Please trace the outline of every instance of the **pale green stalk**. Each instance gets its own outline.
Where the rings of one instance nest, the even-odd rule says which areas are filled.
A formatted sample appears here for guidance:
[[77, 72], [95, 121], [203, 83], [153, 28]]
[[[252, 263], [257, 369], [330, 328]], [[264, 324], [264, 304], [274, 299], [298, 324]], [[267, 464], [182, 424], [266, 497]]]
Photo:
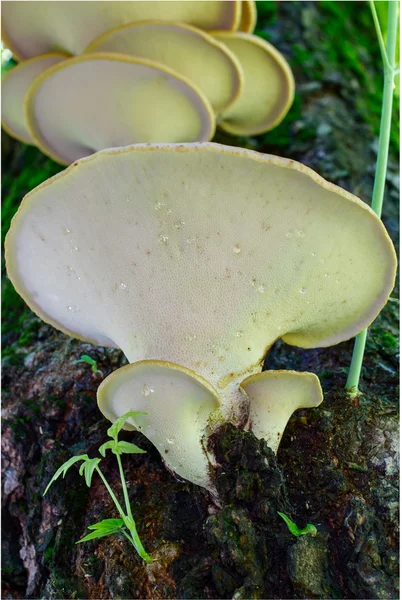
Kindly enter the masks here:
[[[387, 41], [385, 46], [378, 20], [374, 0], [369, 1], [370, 6], [379, 43], [384, 67], [384, 81], [381, 119], [377, 160], [375, 178], [372, 197], [372, 208], [381, 219], [386, 178], [392, 115], [392, 109], [394, 88], [396, 44], [397, 36], [399, 0], [390, 1], [388, 8], [388, 22]], [[356, 336], [352, 359], [346, 385], [346, 389], [350, 395], [355, 396], [358, 392], [358, 388], [367, 337], [367, 328]]]
[[131, 537], [122, 529], [121, 531], [135, 548], [140, 556], [147, 562], [149, 562], [153, 559], [148, 555], [143, 546], [138, 535], [132, 514], [126, 485], [120, 456], [116, 453], [117, 461], [118, 459], [120, 473], [127, 512], [127, 517], [125, 514], [113, 491], [109, 485], [98, 465], [96, 469], [115, 504], [120, 516], [131, 533]]
[[119, 513], [123, 521], [126, 517], [122, 508], [107, 481], [100, 469], [99, 466], [96, 466], [96, 470], [100, 476], [105, 486], [114, 502]]
[[128, 492], [124, 476], [124, 473], [122, 465], [121, 457], [117, 452], [116, 457], [118, 462], [120, 475], [121, 479], [123, 492], [127, 513], [128, 519], [125, 518], [124, 521], [130, 532], [132, 537], [132, 539], [123, 531], [126, 536], [133, 544], [136, 549], [138, 553], [144, 560], [148, 562], [152, 560], [150, 556], [146, 552], [142, 544], [137, 532], [135, 522], [133, 518], [130, 504], [128, 494]]

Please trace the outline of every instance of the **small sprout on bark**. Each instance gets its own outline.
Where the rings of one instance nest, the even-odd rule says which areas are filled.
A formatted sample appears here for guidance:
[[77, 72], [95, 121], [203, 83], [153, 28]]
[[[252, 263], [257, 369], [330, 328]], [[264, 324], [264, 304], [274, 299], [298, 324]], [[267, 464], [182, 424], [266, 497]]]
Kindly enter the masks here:
[[[143, 547], [138, 535], [130, 504], [120, 454], [127, 454], [146, 453], [134, 444], [123, 441], [118, 442], [118, 435], [126, 420], [139, 414], [147, 414], [130, 411], [115, 421], [113, 425], [108, 429], [107, 433], [112, 440], [102, 445], [99, 449], [100, 454], [105, 457], [106, 450], [110, 449], [117, 458], [122, 485], [126, 511], [122, 507], [100, 469], [99, 464], [102, 459], [96, 458], [90, 459], [87, 454], [72, 457], [57, 470], [45, 490], [43, 495], [45, 495], [50, 487], [62, 474], [64, 478], [69, 468], [78, 461], [83, 461], [78, 472], [81, 476], [85, 473], [85, 480], [88, 487], [90, 487], [94, 470], [99, 474], [119, 513], [121, 519], [106, 519], [88, 527], [91, 532], [75, 543], [87, 541], [120, 532], [124, 534], [144, 561], [151, 562], [152, 560]], [[92, 360], [84, 354], [80, 359], [88, 358]], [[82, 360], [76, 362], [88, 362], [88, 360]]]
[[294, 536], [298, 537], [302, 535], [309, 534], [316, 537], [317, 532], [317, 528], [313, 524], [309, 523], [303, 529], [299, 529], [297, 525], [288, 517], [284, 513], [278, 512], [278, 514], [285, 522], [289, 530]]
[[94, 374], [98, 373], [97, 361], [89, 356], [90, 355], [82, 354], [79, 360], [75, 361], [77, 363], [86, 363], [90, 365]]

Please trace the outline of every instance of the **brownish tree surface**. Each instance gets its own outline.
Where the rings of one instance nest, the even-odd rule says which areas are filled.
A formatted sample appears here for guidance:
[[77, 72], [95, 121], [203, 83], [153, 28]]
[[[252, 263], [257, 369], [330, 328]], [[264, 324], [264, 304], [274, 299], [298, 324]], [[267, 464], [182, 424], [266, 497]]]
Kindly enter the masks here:
[[[102, 378], [126, 362], [119, 351], [98, 348], [67, 338], [24, 310], [8, 281], [3, 278], [3, 429], [2, 494], [3, 598], [309, 598], [398, 598], [398, 361], [397, 322], [399, 305], [396, 291], [370, 330], [360, 397], [352, 402], [343, 392], [353, 341], [330, 348], [306, 351], [277, 343], [267, 357], [266, 367], [314, 371], [320, 377], [326, 401], [316, 409], [296, 412], [287, 428], [276, 460], [261, 440], [228, 426], [211, 442], [222, 465], [216, 475], [222, 506], [216, 507], [206, 491], [174, 478], [164, 467], [157, 451], [140, 433], [122, 435], [147, 450], [148, 454], [123, 457], [130, 498], [141, 539], [156, 561], [145, 566], [122, 535], [74, 545], [92, 522], [117, 516], [113, 504], [96, 475], [89, 490], [75, 468], [43, 498], [42, 492], [58, 466], [72, 455], [86, 452], [93, 457], [106, 438], [107, 424], [96, 407], [96, 390]], [[274, 132], [255, 138], [237, 139], [221, 136], [215, 140], [297, 159], [369, 202], [373, 183], [381, 76], [379, 55], [368, 9], [363, 2], [259, 2], [259, 31], [285, 54], [294, 70], [298, 86], [295, 104], [285, 122]], [[5, 229], [23, 194], [58, 169], [43, 156], [5, 137], [3, 141]], [[397, 139], [393, 137], [383, 221], [395, 243], [398, 235], [398, 192]], [[319, 535], [294, 537], [277, 514], [278, 509], [292, 518], [301, 528], [308, 522], [316, 525]], [[121, 495], [119, 475], [113, 458], [106, 458], [104, 470], [114, 489]], [[76, 364], [82, 353], [94, 357], [102, 374], [95, 375], [88, 364]]]

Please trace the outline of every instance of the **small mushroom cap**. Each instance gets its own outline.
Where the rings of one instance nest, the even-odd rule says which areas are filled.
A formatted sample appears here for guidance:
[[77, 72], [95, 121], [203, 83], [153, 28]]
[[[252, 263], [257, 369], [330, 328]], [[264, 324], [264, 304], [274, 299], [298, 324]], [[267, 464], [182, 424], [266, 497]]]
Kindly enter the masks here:
[[60, 50], [77, 55], [83, 52], [90, 42], [107, 31], [118, 26], [144, 20], [156, 19], [185, 22], [203, 29], [222, 29], [235, 30], [239, 24], [241, 8], [239, 0], [181, 1], [174, 0], [170, 1], [163, 0], [155, 1], [144, 0], [129, 1], [92, 1], [80, 0], [79, 2], [65, 1], [2, 1], [2, 36], [5, 43], [19, 59], [23, 60], [37, 55]]
[[283, 371], [265, 371], [247, 378], [240, 384], [240, 388], [250, 401], [250, 428], [257, 438], [264, 438], [269, 446], [276, 452], [288, 420], [296, 409], [318, 407], [323, 399], [321, 386], [318, 378], [315, 374], [307, 372]]
[[115, 29], [104, 34], [89, 45], [86, 52], [113, 52], [131, 55], [159, 62], [188, 78], [205, 94], [215, 111], [219, 112], [230, 106], [240, 94], [243, 80], [242, 69], [236, 57], [225, 46], [203, 31], [188, 25], [158, 21], [135, 23]]
[[224, 112], [219, 123], [220, 128], [233, 135], [256, 135], [271, 130], [283, 120], [293, 103], [295, 86], [292, 72], [284, 57], [270, 44], [261, 38], [247, 33], [215, 31], [210, 33], [217, 39], [228, 46], [231, 51], [237, 56], [244, 72], [244, 84], [241, 94], [234, 104]]
[[10, 70], [3, 76], [1, 84], [2, 90], [2, 103], [1, 107], [2, 117], [2, 126], [7, 133], [21, 142], [28, 144], [34, 144], [33, 140], [28, 130], [26, 123], [24, 111], [24, 98], [28, 89], [36, 77], [49, 67], [69, 57], [67, 54], [58, 53], [54, 53], [36, 57], [32, 59], [25, 61]]
[[57, 162], [67, 164], [105, 148], [140, 142], [184, 142], [209, 139], [214, 134], [215, 120], [211, 106], [202, 93], [180, 75], [158, 63], [133, 57], [110, 53], [95, 53], [69, 59], [48, 69], [34, 81], [26, 96], [26, 118], [31, 135], [38, 147]]
[[79, 162], [28, 193], [13, 220], [6, 242], [7, 273], [18, 293], [42, 319], [70, 335], [98, 344], [120, 347], [131, 362], [151, 359], [168, 360], [195, 370], [218, 390], [224, 401], [246, 376], [259, 371], [267, 350], [277, 338], [305, 348], [329, 346], [353, 337], [375, 319], [393, 288], [396, 266], [395, 252], [387, 232], [375, 213], [355, 196], [319, 177], [315, 172], [294, 161], [212, 143], [180, 145], [140, 145], [100, 152]]
[[212, 414], [219, 409], [220, 403], [219, 396], [209, 383], [193, 372], [181, 366], [167, 362], [149, 360], [127, 365], [114, 372], [105, 379], [99, 387], [97, 395], [99, 408], [106, 418], [113, 422], [128, 411], [142, 411], [148, 413], [128, 420], [125, 429], [138, 429], [157, 447], [168, 467], [180, 476], [200, 486], [211, 489], [207, 456], [203, 448], [202, 439], [207, 432], [208, 424]]
[[239, 26], [238, 30], [242, 32], [248, 33], [252, 33], [254, 31], [257, 21], [257, 11], [256, 4], [255, 0], [243, 0], [241, 4], [241, 17]]

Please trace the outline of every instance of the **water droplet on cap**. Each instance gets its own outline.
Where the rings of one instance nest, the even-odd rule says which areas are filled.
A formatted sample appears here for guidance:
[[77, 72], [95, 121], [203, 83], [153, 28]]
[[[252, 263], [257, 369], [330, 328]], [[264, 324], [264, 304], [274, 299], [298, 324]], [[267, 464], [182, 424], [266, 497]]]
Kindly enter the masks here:
[[119, 283], [118, 284], [118, 288], [122, 290], [125, 290], [127, 288], [127, 284], [123, 283], [125, 282], [121, 282]]
[[188, 334], [190, 335], [186, 335], [185, 338], [187, 341], [191, 341], [195, 340], [197, 336], [195, 335]]
[[76, 313], [80, 311], [80, 310], [77, 306], [73, 305], [69, 305], [66, 310], [71, 312]]
[[144, 396], [148, 396], [152, 393], [154, 393], [154, 389], [146, 384], [144, 384], [142, 391], [142, 395]]
[[160, 237], [159, 238], [162, 243], [167, 244], [168, 240], [169, 239], [167, 235], [162, 234], [158, 236]]
[[301, 294], [305, 294], [307, 290], [305, 289], [307, 288], [302, 288], [299, 290]]

